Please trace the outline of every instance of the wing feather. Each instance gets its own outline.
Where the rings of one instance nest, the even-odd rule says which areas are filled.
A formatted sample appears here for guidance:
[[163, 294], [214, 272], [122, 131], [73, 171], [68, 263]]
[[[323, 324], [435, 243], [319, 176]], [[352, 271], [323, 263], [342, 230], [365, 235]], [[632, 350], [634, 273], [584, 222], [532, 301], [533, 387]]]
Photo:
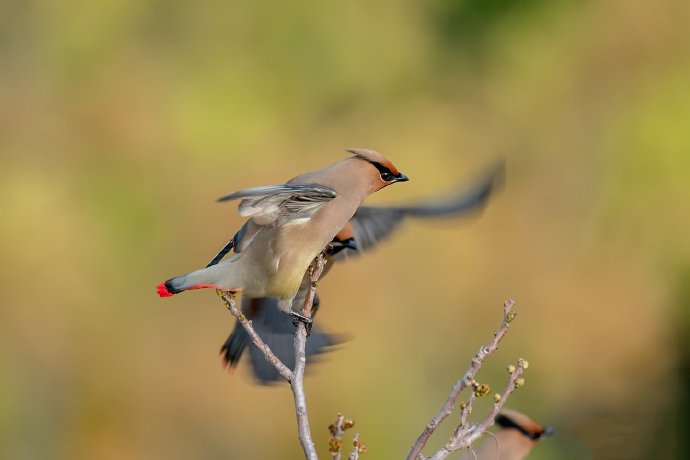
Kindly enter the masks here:
[[504, 162], [499, 162], [482, 178], [469, 186], [462, 187], [440, 199], [432, 199], [416, 205], [400, 206], [360, 206], [350, 221], [354, 229], [354, 237], [357, 247], [357, 251], [347, 248], [341, 250], [336, 256], [336, 260], [341, 260], [351, 256], [359, 254], [375, 247], [382, 240], [386, 238], [398, 228], [408, 217], [419, 218], [448, 218], [461, 216], [481, 209], [491, 195], [501, 183], [504, 175]]
[[326, 203], [336, 197], [337, 193], [331, 188], [316, 184], [283, 184], [258, 187], [241, 190], [222, 197], [217, 201], [227, 201], [240, 199], [239, 212], [241, 216], [250, 218], [258, 225], [276, 224], [281, 226], [305, 222]]

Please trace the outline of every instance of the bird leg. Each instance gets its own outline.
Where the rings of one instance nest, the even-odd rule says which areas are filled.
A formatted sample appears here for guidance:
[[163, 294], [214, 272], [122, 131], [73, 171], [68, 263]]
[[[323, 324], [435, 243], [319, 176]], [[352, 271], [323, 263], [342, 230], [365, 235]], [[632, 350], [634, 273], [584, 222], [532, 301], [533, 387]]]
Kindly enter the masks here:
[[310, 287], [300, 314], [291, 309], [290, 314], [293, 318], [293, 324], [297, 327], [300, 322], [304, 324], [307, 336], [309, 336], [313, 325], [312, 314], [312, 308], [317, 286], [317, 281], [323, 271], [326, 260], [327, 247], [318, 255], [310, 265], [307, 272], [310, 280]]
[[291, 310], [289, 314], [293, 317], [293, 324], [296, 328], [301, 322], [305, 325], [305, 329], [308, 337], [309, 336], [313, 325], [313, 319], [311, 318]]

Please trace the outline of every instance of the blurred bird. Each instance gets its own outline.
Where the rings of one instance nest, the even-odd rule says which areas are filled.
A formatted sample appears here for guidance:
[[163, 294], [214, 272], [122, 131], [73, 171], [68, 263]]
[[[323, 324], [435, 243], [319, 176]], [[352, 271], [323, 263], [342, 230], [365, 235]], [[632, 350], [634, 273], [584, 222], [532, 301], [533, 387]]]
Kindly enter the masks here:
[[[417, 204], [394, 206], [361, 206], [338, 234], [333, 238], [326, 253], [326, 264], [322, 277], [338, 262], [375, 248], [379, 242], [391, 235], [408, 218], [447, 218], [456, 217], [479, 211], [500, 184], [503, 177], [504, 163], [499, 163], [472, 184], [459, 187], [452, 192]], [[244, 296], [242, 302], [242, 311], [252, 322], [254, 328], [277, 356], [291, 369], [294, 365], [293, 343], [294, 327], [291, 320], [277, 310], [275, 298], [252, 298]], [[240, 323], [236, 322], [233, 331], [223, 345], [220, 352], [225, 368], [235, 368], [251, 340]], [[262, 383], [269, 383], [280, 379], [278, 372], [254, 346], [249, 348], [252, 369], [256, 378]], [[325, 351], [326, 347], [335, 345], [340, 341], [337, 336], [325, 333], [314, 326], [305, 352], [311, 355]], [[210, 261], [209, 266], [217, 263], [232, 249], [242, 251], [242, 245], [234, 242], [243, 240], [243, 235], [239, 233]], [[302, 305], [309, 287], [309, 277], [305, 274], [294, 305]], [[316, 313], [320, 303], [318, 293], [314, 300], [312, 316]]]
[[[240, 199], [239, 214], [249, 219], [233, 240], [235, 254], [223, 261], [188, 274], [172, 278], [157, 286], [157, 292], [163, 298], [186, 290], [211, 287], [230, 292], [241, 292], [249, 298], [276, 297], [279, 310], [293, 314], [291, 307], [306, 271], [312, 261], [346, 224], [367, 196], [391, 184], [409, 180], [391, 162], [378, 152], [365, 149], [349, 149], [353, 156], [335, 163], [317, 171], [300, 175], [281, 185], [272, 185], [241, 190], [218, 199], [224, 201]], [[296, 303], [296, 310], [302, 306]]]
[[553, 434], [552, 427], [544, 427], [524, 414], [515, 410], [503, 409], [495, 419], [495, 423], [500, 427], [493, 435], [493, 439], [487, 439], [473, 452], [467, 452], [461, 456], [459, 460], [521, 460], [527, 457], [540, 439]]

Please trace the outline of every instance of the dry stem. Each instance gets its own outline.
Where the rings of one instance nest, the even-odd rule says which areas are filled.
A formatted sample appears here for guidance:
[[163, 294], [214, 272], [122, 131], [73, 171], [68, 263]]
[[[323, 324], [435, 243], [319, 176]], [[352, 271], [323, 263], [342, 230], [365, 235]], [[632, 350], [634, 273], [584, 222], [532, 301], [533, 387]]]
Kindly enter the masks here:
[[[499, 330], [494, 333], [494, 338], [488, 346], [482, 346], [475, 355], [470, 366], [464, 375], [462, 379], [458, 380], [453, 386], [446, 401], [440, 410], [426, 426], [416, 441], [407, 457], [407, 460], [416, 460], [424, 457], [420, 454], [428, 440], [442, 421], [451, 414], [453, 406], [464, 389], [473, 384], [475, 376], [485, 359], [490, 355], [494, 353], [497, 348], [499, 343], [506, 333], [510, 325], [516, 314], [512, 312], [513, 307], [515, 303], [511, 298], [504, 303], [503, 319]], [[467, 415], [463, 409], [462, 421], [466, 421]], [[474, 398], [471, 394], [470, 398]]]
[[[442, 460], [446, 458], [453, 452], [459, 449], [470, 447], [472, 443], [484, 434], [489, 427], [493, 424], [496, 417], [505, 404], [508, 397], [517, 387], [517, 383], [526, 367], [525, 361], [520, 359], [516, 368], [510, 375], [508, 382], [503, 392], [498, 399], [493, 404], [492, 408], [482, 422], [472, 425], [468, 425], [462, 421], [456, 428], [453, 434], [447, 443], [433, 455], [428, 460]], [[469, 403], [467, 407], [471, 407]]]
[[[297, 329], [294, 340], [295, 356], [295, 363], [294, 376], [290, 383], [294, 397], [296, 412], [299, 438], [306, 458], [310, 460], [317, 459], [317, 453], [311, 435], [307, 413], [306, 398], [303, 381], [306, 362], [306, 351], [307, 329], [304, 322], [298, 322]], [[325, 262], [324, 254], [320, 253], [309, 268], [310, 281], [311, 283], [301, 314], [307, 318], [311, 319], [313, 301], [315, 294], [318, 280], [324, 268]]]
[[[290, 371], [275, 355], [256, 332], [251, 323], [237, 307], [233, 294], [217, 290], [218, 295], [222, 298], [230, 312], [240, 322], [251, 338], [254, 345], [261, 350], [266, 358], [290, 384], [294, 397], [299, 438], [306, 458], [310, 460], [317, 460], [317, 453], [311, 435], [307, 413], [306, 398], [303, 381], [306, 362], [306, 350], [307, 330], [304, 322], [298, 322], [294, 342], [296, 363], [294, 371]], [[322, 252], [310, 266], [309, 271], [311, 285], [301, 313], [307, 318], [311, 319], [312, 307], [317, 285], [317, 281], [323, 270], [325, 263], [324, 256]]]
[[237, 319], [242, 325], [250, 337], [254, 345], [263, 353], [265, 357], [278, 371], [283, 378], [289, 382], [293, 381], [293, 373], [272, 351], [261, 338], [254, 329], [251, 321], [247, 319], [237, 306], [234, 298], [234, 294], [220, 290], [216, 290], [217, 293], [225, 303], [228, 309]]
[[355, 421], [350, 419], [345, 419], [341, 413], [337, 413], [336, 421], [328, 427], [332, 438], [329, 441], [329, 450], [334, 460], [340, 460], [341, 458], [342, 438], [345, 432], [355, 426]]
[[367, 447], [363, 442], [359, 441], [359, 433], [356, 433], [353, 438], [353, 449], [351, 453], [348, 457], [348, 460], [359, 460], [359, 454], [367, 451]]

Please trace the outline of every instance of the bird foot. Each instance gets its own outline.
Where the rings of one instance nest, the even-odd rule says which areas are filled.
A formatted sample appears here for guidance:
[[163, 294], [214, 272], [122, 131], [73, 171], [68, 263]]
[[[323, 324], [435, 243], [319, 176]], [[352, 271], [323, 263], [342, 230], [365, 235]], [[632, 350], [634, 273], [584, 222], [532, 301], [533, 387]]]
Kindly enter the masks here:
[[228, 291], [220, 289], [221, 288], [216, 288], [216, 294], [220, 297], [226, 296], [233, 299], [237, 296], [238, 292], [237, 290], [228, 290]]
[[304, 324], [307, 336], [309, 338], [311, 330], [312, 329], [313, 321], [312, 319], [301, 314], [293, 311], [291, 311], [290, 314], [293, 318], [293, 324], [296, 328], [300, 322]]

